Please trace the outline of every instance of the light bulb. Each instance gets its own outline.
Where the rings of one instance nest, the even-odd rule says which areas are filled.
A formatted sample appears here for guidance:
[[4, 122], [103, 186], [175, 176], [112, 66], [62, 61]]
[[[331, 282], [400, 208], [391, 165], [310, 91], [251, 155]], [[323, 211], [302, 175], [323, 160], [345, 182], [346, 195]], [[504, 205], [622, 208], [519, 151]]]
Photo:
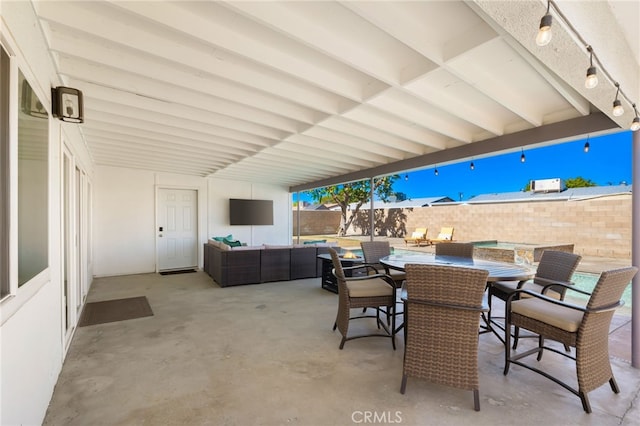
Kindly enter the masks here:
[[437, 176], [439, 175], [438, 169], [436, 167], [434, 170], [434, 175]]
[[631, 131], [636, 131], [640, 130], [640, 119], [637, 115], [633, 120], [631, 125], [630, 128]]
[[617, 99], [613, 101], [613, 115], [616, 116], [620, 116], [624, 114], [624, 109], [621, 104], [621, 101]]
[[587, 76], [585, 82], [585, 86], [587, 89], [591, 89], [597, 86], [598, 83], [597, 72], [595, 67], [589, 67], [587, 71]]
[[471, 162], [470, 165], [470, 170], [474, 170], [475, 168], [474, 162]]
[[525, 163], [526, 159], [524, 152], [522, 152], [520, 159], [521, 163]]
[[588, 153], [590, 149], [590, 145], [589, 142], [586, 142], [584, 146], [584, 152], [587, 153]]
[[542, 17], [540, 24], [539, 31], [536, 37], [536, 44], [539, 46], [543, 46], [548, 45], [552, 38], [551, 23], [552, 25], [552, 16], [549, 14], [547, 14]]

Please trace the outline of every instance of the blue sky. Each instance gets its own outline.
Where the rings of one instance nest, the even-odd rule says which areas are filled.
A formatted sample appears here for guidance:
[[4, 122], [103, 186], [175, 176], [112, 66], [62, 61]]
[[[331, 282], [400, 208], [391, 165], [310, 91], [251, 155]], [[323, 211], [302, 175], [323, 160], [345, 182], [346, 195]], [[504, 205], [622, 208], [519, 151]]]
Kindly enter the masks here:
[[[405, 193], [411, 198], [439, 196], [447, 196], [455, 200], [467, 200], [473, 196], [481, 194], [519, 191], [531, 180], [557, 178], [566, 179], [580, 176], [591, 180], [600, 186], [626, 182], [630, 184], [632, 176], [631, 157], [632, 137], [630, 131], [625, 131], [612, 135], [589, 138], [590, 149], [588, 153], [584, 152], [585, 139], [539, 148], [523, 150], [527, 159], [523, 164], [520, 160], [521, 151], [490, 157], [473, 159], [475, 169], [471, 171], [469, 159], [460, 163], [437, 167], [439, 174], [435, 177], [433, 165], [424, 170], [408, 172], [408, 180], [405, 181], [405, 173], [401, 173], [401, 178], [393, 185], [396, 191]], [[309, 197], [301, 193], [301, 199], [310, 201]]]

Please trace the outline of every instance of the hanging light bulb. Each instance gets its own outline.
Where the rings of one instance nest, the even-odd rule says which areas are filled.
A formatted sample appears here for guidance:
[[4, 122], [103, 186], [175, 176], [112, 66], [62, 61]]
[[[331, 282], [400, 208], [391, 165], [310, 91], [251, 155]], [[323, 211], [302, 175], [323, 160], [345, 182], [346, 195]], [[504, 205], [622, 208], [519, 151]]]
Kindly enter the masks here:
[[470, 170], [474, 170], [475, 168], [474, 162], [472, 161], [471, 160], [470, 166]]
[[521, 149], [521, 153], [522, 151], [520, 158], [521, 163], [524, 163], [526, 160], [526, 158], [522, 148]]
[[584, 147], [583, 149], [585, 153], [588, 153], [590, 149], [590, 145], [589, 141], [590, 135], [588, 135], [587, 140], [584, 145]]
[[552, 17], [549, 12], [550, 4], [549, 0], [547, 7], [547, 11], [545, 15], [541, 19], [540, 23], [539, 30], [536, 37], [536, 44], [539, 46], [545, 46], [551, 41], [552, 37], [552, 33], [551, 29], [552, 23]]
[[408, 174], [405, 174], [405, 179], [404, 177], [405, 181], [407, 181], [409, 180], [409, 178]]
[[635, 116], [630, 127], [631, 132], [632, 131], [636, 131], [640, 130], [640, 118], [638, 114], [638, 110], [636, 109], [636, 105], [635, 103], [632, 105], [635, 113]]
[[437, 164], [434, 170], [434, 175], [437, 176], [439, 175], [438, 169], [437, 168]]
[[587, 49], [590, 53], [590, 65], [587, 71], [585, 83], [585, 87], [588, 89], [591, 89], [597, 86], [598, 83], [597, 70], [595, 66], [593, 66], [593, 50], [591, 46], [587, 46]]
[[614, 101], [613, 104], [613, 115], [616, 116], [620, 116], [624, 114], [624, 108], [622, 107], [621, 102], [618, 98], [620, 90], [619, 82], [618, 84], [616, 81], [615, 85], [617, 88], [616, 96]]

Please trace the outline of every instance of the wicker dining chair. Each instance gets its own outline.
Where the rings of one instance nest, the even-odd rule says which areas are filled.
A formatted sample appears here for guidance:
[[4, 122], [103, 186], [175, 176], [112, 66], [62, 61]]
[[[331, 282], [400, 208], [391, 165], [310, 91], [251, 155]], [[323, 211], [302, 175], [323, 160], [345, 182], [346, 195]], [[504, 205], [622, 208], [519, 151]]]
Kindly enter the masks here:
[[484, 270], [440, 265], [407, 264], [405, 268], [407, 276], [405, 284], [406, 290], [406, 338], [402, 380], [400, 392], [404, 394], [408, 377], [422, 378], [435, 383], [473, 391], [475, 411], [480, 411], [478, 361], [478, 329], [481, 313], [487, 310], [482, 308], [482, 300], [489, 272]]
[[379, 272], [383, 272], [392, 277], [397, 287], [400, 288], [406, 276], [405, 272], [388, 268], [380, 263], [380, 259], [391, 254], [391, 248], [388, 241], [364, 241], [360, 243], [364, 258], [365, 263], [374, 267]]
[[[571, 279], [582, 257], [573, 253], [550, 250], [545, 250], [542, 254], [538, 265], [534, 279], [526, 282], [506, 281], [498, 281], [490, 283], [488, 294], [489, 311], [488, 318], [492, 325], [501, 326], [495, 319], [491, 312], [492, 306], [492, 298], [496, 297], [506, 302], [510, 295], [520, 289], [524, 289], [535, 292], [540, 293], [545, 286], [552, 285], [547, 292], [547, 296], [553, 297], [559, 300], [564, 300], [568, 285], [572, 285]], [[513, 349], [516, 349], [520, 335], [518, 327], [514, 331]], [[525, 293], [522, 297], [526, 297]]]
[[439, 243], [435, 245], [435, 252], [436, 256], [451, 256], [467, 258], [473, 258], [474, 249], [474, 245], [471, 243], [447, 242], [449, 243]]
[[[350, 267], [343, 267], [336, 251], [330, 247], [329, 251], [334, 267], [333, 271], [338, 283], [338, 310], [333, 330], [339, 329], [342, 338], [339, 348], [343, 349], [345, 342], [357, 338], [378, 336], [391, 338], [393, 349], [396, 350], [395, 339], [395, 319], [396, 289], [392, 278], [385, 274], [361, 275], [349, 277], [345, 276], [345, 270], [354, 271], [372, 269], [366, 265], [358, 265]], [[354, 319], [375, 318], [378, 329], [382, 328], [384, 332], [352, 336], [348, 336], [349, 322]], [[363, 311], [362, 315], [351, 317], [351, 308], [376, 308], [376, 315], [366, 315]], [[390, 329], [380, 318], [381, 307], [384, 307], [390, 319], [391, 325]]]
[[[624, 290], [639, 269], [633, 266], [619, 269], [602, 272], [586, 306], [579, 306], [547, 296], [546, 292], [552, 285], [546, 286], [541, 294], [527, 290], [519, 291], [531, 297], [518, 299], [516, 292], [507, 299], [507, 312], [505, 340], [505, 358], [504, 375], [508, 374], [510, 364], [516, 364], [546, 377], [578, 396], [581, 400], [583, 408], [588, 414], [592, 412], [587, 393], [609, 382], [612, 391], [617, 394], [619, 390], [610, 365], [608, 348], [609, 328], [615, 309], [623, 305], [621, 297]], [[577, 390], [546, 372], [519, 360], [523, 358], [537, 353], [537, 361], [541, 360], [544, 350], [551, 351], [576, 361]], [[512, 325], [529, 330], [539, 335], [538, 347], [512, 356], [509, 330]], [[545, 345], [545, 339], [550, 339], [575, 348], [575, 355], [570, 354]], [[569, 290], [585, 294], [590, 293], [568, 286], [564, 286]]]

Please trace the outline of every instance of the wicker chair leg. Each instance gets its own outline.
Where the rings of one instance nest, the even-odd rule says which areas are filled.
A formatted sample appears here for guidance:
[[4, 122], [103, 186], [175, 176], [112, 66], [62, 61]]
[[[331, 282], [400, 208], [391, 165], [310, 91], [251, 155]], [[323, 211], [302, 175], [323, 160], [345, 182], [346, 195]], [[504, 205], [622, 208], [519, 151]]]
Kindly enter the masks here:
[[539, 337], [539, 346], [538, 344], [539, 351], [537, 357], [537, 361], [541, 361], [543, 353], [544, 341], [544, 337], [540, 336]]
[[480, 411], [480, 406], [479, 391], [478, 389], [474, 389], [473, 391], [474, 397], [474, 410], [476, 411]]
[[407, 375], [405, 374], [403, 374], [401, 384], [401, 388], [400, 390], [401, 394], [405, 394], [407, 379]]
[[583, 408], [585, 412], [590, 413], [592, 412], [589, 400], [588, 399], [587, 394], [583, 392], [579, 392], [579, 396], [581, 400]]
[[338, 321], [334, 322], [333, 329], [333, 331], [335, 331], [337, 327], [337, 322]]
[[610, 386], [613, 392], [617, 394], [621, 393], [619, 388], [614, 377], [611, 377], [609, 381]]
[[519, 339], [519, 327], [514, 327], [513, 342], [513, 346], [511, 347], [515, 350], [517, 347]]
[[339, 349], [342, 350], [347, 339], [343, 336], [340, 344]]
[[504, 352], [505, 356], [505, 360], [503, 372], [503, 375], [507, 375], [509, 371], [511, 354], [511, 348], [510, 341], [511, 337], [510, 330], [510, 324], [507, 322], [505, 325], [505, 340], [504, 342], [505, 346], [505, 350]]

